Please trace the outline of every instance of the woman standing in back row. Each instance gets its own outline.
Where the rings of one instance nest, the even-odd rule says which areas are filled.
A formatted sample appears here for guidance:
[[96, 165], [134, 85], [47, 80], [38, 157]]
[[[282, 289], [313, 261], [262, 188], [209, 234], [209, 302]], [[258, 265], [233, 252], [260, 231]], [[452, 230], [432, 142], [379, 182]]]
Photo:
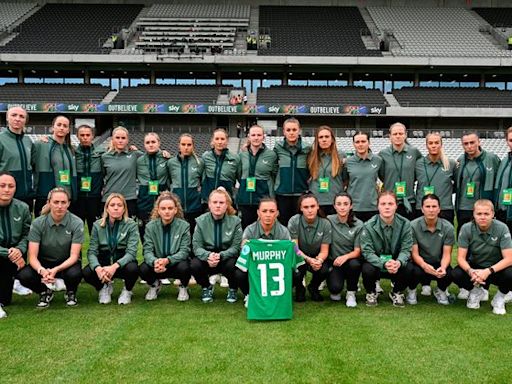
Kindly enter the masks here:
[[397, 122], [391, 125], [389, 130], [391, 145], [378, 153], [382, 160], [382, 164], [379, 170], [379, 177], [384, 182], [384, 191], [393, 191], [399, 204], [396, 212], [410, 220], [414, 219], [416, 214], [414, 189], [416, 162], [422, 158], [420, 151], [407, 143], [407, 133], [405, 125]]
[[124, 196], [128, 209], [128, 215], [135, 218], [137, 210], [137, 182], [136, 178], [137, 172], [137, 157], [143, 153], [139, 152], [131, 152], [129, 149], [129, 134], [127, 129], [121, 126], [117, 126], [112, 132], [111, 142], [107, 151], [102, 156], [102, 162], [104, 178], [104, 189], [102, 199], [104, 204], [111, 193], [118, 193]]
[[75, 153], [70, 141], [70, 121], [66, 116], [59, 115], [53, 119], [52, 126], [53, 134], [44, 141], [36, 141], [34, 144], [34, 181], [36, 196], [34, 212], [36, 217], [40, 214], [42, 207], [46, 204], [47, 200], [48, 194], [53, 188], [58, 187], [64, 188], [73, 202], [77, 197], [77, 178], [75, 157]]
[[353, 143], [355, 150], [355, 154], [347, 159], [345, 170], [345, 178], [348, 185], [347, 193], [352, 197], [353, 206], [353, 210], [356, 217], [365, 222], [378, 213], [377, 209], [378, 187], [378, 176], [382, 161], [380, 157], [373, 154], [370, 148], [370, 141], [368, 133], [359, 131], [353, 135]]
[[418, 217], [422, 216], [421, 210], [423, 196], [430, 194], [434, 194], [439, 197], [441, 210], [439, 217], [444, 218], [453, 224], [454, 214], [454, 209], [452, 197], [453, 193], [453, 186], [455, 178], [455, 171], [456, 163], [454, 160], [448, 159], [443, 150], [442, 139], [438, 132], [430, 133], [426, 136], [426, 145], [428, 152], [427, 156], [423, 157], [416, 162], [416, 178], [418, 183], [416, 193], [416, 208]]
[[143, 240], [144, 234], [145, 226], [148, 221], [155, 202], [160, 192], [168, 190], [168, 174], [166, 164], [168, 160], [164, 157], [160, 148], [160, 137], [155, 132], [150, 132], [145, 135], [144, 140], [145, 154], [137, 159], [137, 176], [138, 184], [137, 207], [137, 216], [140, 220], [139, 227], [140, 235]]
[[201, 180], [204, 169], [204, 164], [195, 151], [195, 146], [193, 136], [187, 133], [183, 133], [179, 139], [179, 151], [178, 155], [169, 159], [167, 163], [167, 169], [169, 174], [170, 190], [179, 197], [181, 204], [185, 220], [189, 223], [191, 232], [194, 233], [195, 223], [195, 219], [202, 214], [201, 197]]
[[202, 184], [202, 200], [206, 203], [211, 192], [219, 187], [224, 187], [232, 199], [233, 197], [234, 188], [238, 177], [239, 162], [240, 160], [238, 155], [228, 150], [228, 133], [223, 129], [218, 128], [213, 133], [211, 143], [211, 150], [206, 152], [202, 155], [202, 160], [204, 164], [204, 170]]
[[247, 149], [240, 153], [240, 187], [237, 194], [238, 207], [242, 215], [242, 228], [244, 229], [258, 219], [257, 210], [261, 197], [274, 197], [274, 180], [277, 169], [277, 157], [275, 152], [267, 148], [264, 143], [265, 137], [263, 127], [254, 124], [249, 130], [247, 141]]
[[344, 156], [337, 148], [335, 136], [331, 127], [324, 125], [317, 128], [315, 132], [315, 139], [311, 150], [308, 155], [307, 160], [308, 168], [311, 176], [309, 182], [309, 189], [318, 199], [320, 207], [325, 215], [335, 214], [335, 211], [332, 203], [336, 195], [344, 189], [343, 182], [343, 160]]
[[277, 155], [278, 169], [275, 185], [275, 192], [280, 214], [279, 220], [283, 225], [287, 225], [290, 218], [297, 213], [298, 201], [301, 194], [308, 190], [308, 180], [310, 176], [307, 164], [307, 157], [311, 147], [306, 145], [302, 142], [300, 122], [294, 118], [289, 118], [283, 122], [283, 130], [284, 140], [275, 144], [274, 151]]

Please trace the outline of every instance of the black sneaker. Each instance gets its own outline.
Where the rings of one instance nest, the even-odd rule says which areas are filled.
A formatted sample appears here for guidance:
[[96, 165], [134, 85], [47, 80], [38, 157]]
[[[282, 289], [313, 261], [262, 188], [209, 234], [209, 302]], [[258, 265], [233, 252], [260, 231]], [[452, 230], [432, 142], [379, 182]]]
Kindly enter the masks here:
[[76, 293], [72, 291], [67, 291], [64, 296], [66, 303], [67, 306], [70, 307], [76, 306], [78, 304], [76, 296]]
[[324, 301], [324, 299], [322, 295], [320, 294], [319, 290], [314, 288], [309, 285], [308, 288], [308, 290], [310, 294], [312, 300], [316, 302], [320, 302]]
[[47, 289], [41, 293], [40, 296], [40, 300], [38, 304], [37, 305], [38, 308], [45, 308], [49, 307], [50, 304], [53, 299], [54, 295], [54, 294], [53, 290], [49, 289]]
[[306, 300], [306, 292], [304, 287], [301, 283], [295, 290], [295, 301], [298, 302], [305, 302]]

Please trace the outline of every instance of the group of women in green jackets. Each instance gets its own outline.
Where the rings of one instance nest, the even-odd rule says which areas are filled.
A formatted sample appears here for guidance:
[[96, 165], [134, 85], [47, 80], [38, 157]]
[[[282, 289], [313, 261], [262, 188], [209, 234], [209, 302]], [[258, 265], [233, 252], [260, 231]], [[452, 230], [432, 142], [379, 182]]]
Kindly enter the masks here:
[[[252, 236], [273, 239], [293, 239], [298, 243], [306, 263], [295, 274], [296, 301], [305, 301], [304, 276], [308, 270], [313, 274], [308, 289], [313, 300], [321, 301], [320, 285], [325, 279], [333, 300], [338, 301], [346, 279], [347, 285], [347, 307], [357, 306], [355, 295], [360, 274], [367, 292], [367, 305], [375, 305], [382, 273], [395, 275], [392, 302], [400, 307], [401, 292], [412, 281], [400, 274], [408, 260], [394, 245], [393, 231], [398, 230], [402, 236], [410, 221], [422, 215], [425, 196], [435, 195], [439, 206], [439, 217], [452, 222], [457, 208], [452, 201], [452, 192], [459, 182], [466, 189], [465, 198], [470, 187], [474, 187], [473, 200], [484, 196], [478, 192], [486, 183], [479, 164], [472, 169], [472, 178], [467, 184], [455, 162], [444, 155], [441, 135], [433, 132], [426, 137], [427, 156], [423, 157], [417, 149], [406, 142], [406, 127], [399, 122], [390, 127], [390, 145], [377, 155], [371, 152], [369, 134], [357, 131], [353, 136], [353, 155], [337, 149], [335, 133], [328, 125], [317, 128], [312, 146], [303, 141], [299, 120], [290, 117], [283, 124], [284, 139], [272, 149], [265, 147], [263, 128], [257, 125], [250, 128], [245, 146], [238, 154], [229, 151], [227, 132], [219, 128], [212, 133], [211, 149], [199, 157], [195, 152], [193, 136], [185, 133], [180, 137], [178, 153], [173, 156], [161, 150], [158, 134], [148, 133], [144, 139], [144, 152], [129, 146], [129, 132], [123, 127], [114, 128], [108, 150], [97, 148], [93, 145], [94, 131], [84, 124], [76, 130], [80, 143], [75, 149], [69, 141], [69, 119], [60, 115], [54, 119], [52, 136], [29, 146], [26, 160], [33, 174], [36, 219], [30, 224], [30, 189], [25, 186], [19, 200], [29, 203], [27, 207], [14, 198], [19, 181], [26, 182], [18, 173], [0, 175], [12, 193], [7, 209], [0, 208], [3, 259], [2, 277], [0, 305], [10, 304], [11, 279], [16, 275], [24, 285], [40, 295], [38, 307], [47, 307], [53, 298], [56, 278], [62, 278], [66, 286], [66, 304], [77, 305], [77, 287], [82, 278], [97, 289], [99, 302], [105, 304], [111, 301], [113, 279], [122, 278], [125, 284], [118, 298], [118, 304], [130, 304], [134, 285], [140, 275], [148, 283], [147, 300], [155, 300], [162, 287], [160, 280], [167, 277], [179, 279], [178, 301], [189, 299], [188, 283], [192, 275], [201, 286], [201, 301], [212, 302], [215, 294], [208, 277], [221, 272], [228, 280], [227, 302], [236, 302], [238, 288], [249, 295], [246, 276], [234, 267], [241, 244]], [[86, 268], [81, 268], [80, 250], [84, 236], [84, 220], [91, 235]], [[144, 263], [137, 265], [136, 252], [140, 239], [143, 244]], [[385, 232], [380, 249], [372, 230]], [[458, 163], [476, 160], [466, 153]], [[270, 223], [263, 224], [263, 215], [274, 216]], [[508, 174], [511, 165], [508, 161], [501, 173]], [[501, 177], [499, 182], [510, 183], [510, 177]], [[500, 210], [507, 212], [512, 199]], [[421, 275], [416, 284], [428, 281]]]

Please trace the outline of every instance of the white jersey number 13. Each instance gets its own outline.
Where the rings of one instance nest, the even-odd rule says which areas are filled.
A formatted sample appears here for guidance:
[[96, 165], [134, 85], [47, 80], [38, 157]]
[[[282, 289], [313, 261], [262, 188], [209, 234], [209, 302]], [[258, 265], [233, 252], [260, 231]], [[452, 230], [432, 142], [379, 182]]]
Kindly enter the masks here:
[[260, 282], [261, 286], [261, 297], [268, 297], [267, 276], [267, 266], [269, 271], [272, 270], [277, 270], [277, 276], [272, 276], [272, 280], [278, 284], [278, 290], [270, 290], [270, 296], [279, 296], [283, 295], [285, 291], [284, 276], [284, 268], [282, 264], [278, 263], [269, 263], [268, 265], [264, 264], [259, 264], [257, 267], [260, 272], [260, 276], [261, 278]]

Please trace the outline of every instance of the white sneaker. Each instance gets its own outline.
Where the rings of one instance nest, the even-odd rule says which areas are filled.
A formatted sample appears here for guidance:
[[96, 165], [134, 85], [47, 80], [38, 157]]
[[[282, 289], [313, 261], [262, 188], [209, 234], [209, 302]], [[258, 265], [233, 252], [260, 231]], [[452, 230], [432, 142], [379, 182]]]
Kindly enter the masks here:
[[245, 308], [248, 308], [249, 294], [247, 294], [246, 296], [245, 294], [244, 300], [244, 304]]
[[188, 283], [189, 286], [193, 285], [197, 285], [197, 282], [193, 276], [192, 275], [189, 281], [189, 285]]
[[66, 287], [64, 280], [60, 278], [56, 278], [55, 281], [54, 285], [55, 287], [55, 291], [65, 291], [67, 290]]
[[370, 306], [374, 306], [378, 305], [378, 294], [376, 293], [367, 293], [366, 296], [366, 305], [372, 307]]
[[133, 295], [132, 291], [128, 291], [125, 286], [123, 288], [120, 295], [118, 299], [118, 304], [121, 305], [126, 305], [131, 303], [132, 295]]
[[161, 281], [162, 280], [157, 279], [154, 283], [154, 284], [150, 286], [145, 296], [145, 300], [150, 301], [156, 300], [161, 289], [162, 284]]
[[220, 283], [220, 287], [225, 288], [229, 287], [229, 283], [227, 278], [226, 277], [221, 275]]
[[467, 300], [469, 296], [469, 291], [463, 288], [460, 288], [457, 298], [461, 300]]
[[171, 283], [171, 281], [167, 278], [163, 278], [165, 279], [160, 279], [161, 283], [164, 285], [170, 285]]
[[23, 286], [18, 279], [16, 279], [14, 280], [13, 289], [13, 293], [14, 293], [21, 296], [29, 295], [33, 292], [30, 289]]
[[184, 286], [180, 286], [177, 298], [177, 301], [183, 302], [189, 300], [189, 295], [188, 288]]
[[379, 295], [384, 293], [384, 291], [381, 286], [380, 284], [380, 280], [377, 280], [375, 284], [375, 293], [376, 291], [377, 295]]
[[111, 297], [113, 289], [112, 283], [108, 283], [103, 285], [98, 294], [98, 300], [100, 304], [109, 304], [111, 301]]
[[434, 296], [439, 304], [444, 305], [449, 305], [449, 301], [448, 296], [446, 292], [436, 287], [434, 290]]
[[339, 294], [330, 294], [330, 298], [331, 300], [336, 302], [341, 301], [342, 297], [340, 292]]
[[502, 292], [498, 290], [493, 299], [491, 302], [491, 304], [493, 308], [493, 313], [499, 315], [504, 315], [506, 314], [505, 301], [505, 296]]
[[216, 284], [216, 283], [220, 281], [220, 275], [218, 274], [214, 274], [216, 275], [211, 275], [209, 278], [209, 282], [212, 286]]
[[324, 279], [324, 282], [323, 280], [319, 286], [318, 290], [321, 291], [325, 289], [326, 285], [326, 281]]
[[482, 288], [482, 296], [480, 300], [485, 302], [489, 301], [489, 290], [484, 288]]
[[480, 304], [481, 298], [483, 295], [483, 288], [479, 287], [474, 287], [469, 293], [466, 306], [470, 309], [478, 309], [480, 308]]
[[6, 318], [7, 316], [7, 314], [4, 310], [2, 305], [0, 303], [0, 319], [2, 318]]
[[416, 305], [417, 303], [417, 294], [416, 289], [408, 289], [407, 292], [406, 300], [407, 304], [412, 305]]
[[142, 284], [146, 284], [148, 283], [144, 280], [142, 279], [138, 281], [140, 282], [138, 283]]
[[354, 291], [347, 291], [346, 296], [346, 307], [351, 308], [355, 308], [357, 305], [356, 296], [356, 292]]
[[402, 308], [405, 307], [404, 298], [404, 294], [400, 292], [395, 292], [391, 291], [389, 294], [389, 296], [391, 300], [394, 307], [398, 307]]
[[512, 291], [509, 291], [505, 296], [505, 302], [506, 304], [512, 302]]
[[430, 285], [423, 285], [421, 291], [421, 295], [424, 296], [431, 296], [432, 294], [432, 290]]
[[180, 279], [174, 279], [173, 284], [174, 286], [178, 286], [178, 288], [181, 284], [181, 283]]

